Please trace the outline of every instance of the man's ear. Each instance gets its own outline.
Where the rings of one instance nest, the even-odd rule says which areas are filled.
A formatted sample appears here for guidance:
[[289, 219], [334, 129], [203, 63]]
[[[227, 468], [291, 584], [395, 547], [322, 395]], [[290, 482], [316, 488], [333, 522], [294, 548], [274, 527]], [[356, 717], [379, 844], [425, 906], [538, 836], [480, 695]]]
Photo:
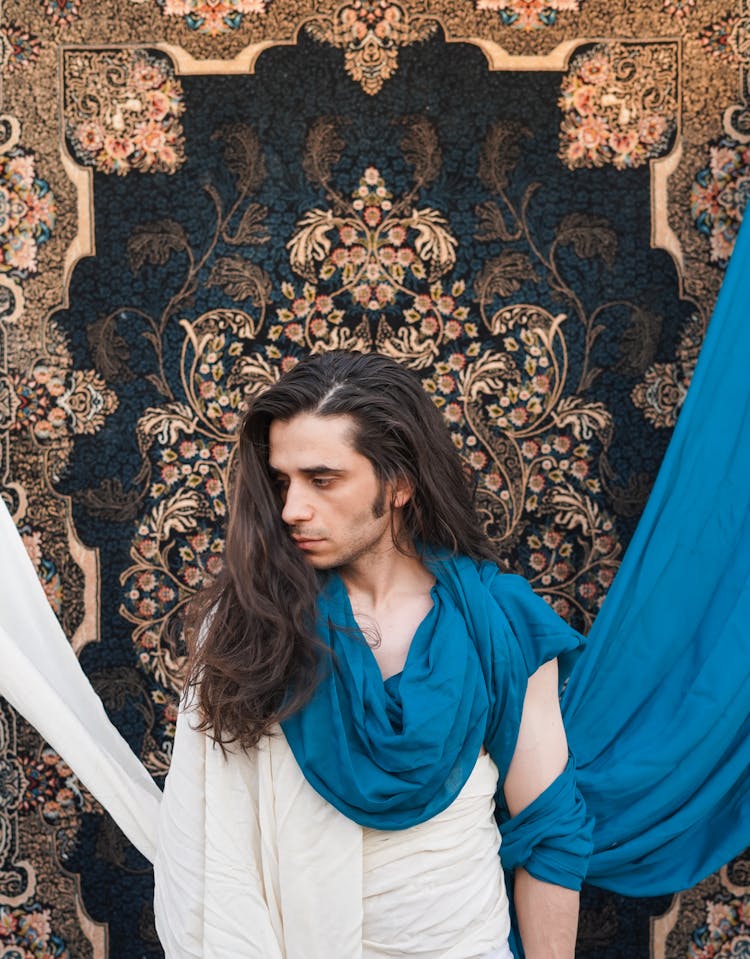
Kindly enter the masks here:
[[413, 494], [413, 486], [409, 479], [405, 477], [399, 477], [392, 486], [392, 496], [391, 500], [392, 508], [402, 508], [409, 502]]

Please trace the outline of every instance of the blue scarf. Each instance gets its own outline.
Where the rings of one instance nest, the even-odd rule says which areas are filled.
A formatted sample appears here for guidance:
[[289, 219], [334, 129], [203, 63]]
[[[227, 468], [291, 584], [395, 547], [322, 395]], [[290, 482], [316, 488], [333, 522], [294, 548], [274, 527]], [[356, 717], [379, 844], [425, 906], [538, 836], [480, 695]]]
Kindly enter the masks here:
[[331, 573], [319, 597], [319, 636], [332, 652], [311, 702], [283, 724], [284, 733], [307, 780], [330, 803], [358, 824], [383, 829], [402, 829], [424, 821], [447, 808], [465, 784], [484, 744], [498, 767], [502, 784], [514, 751], [528, 677], [546, 660], [578, 649], [583, 639], [550, 610], [521, 577], [500, 573], [494, 565], [457, 557], [440, 556], [427, 562], [437, 581], [432, 590], [433, 605], [413, 638], [403, 671], [384, 682], [372, 652], [356, 623], [344, 585], [337, 573]]

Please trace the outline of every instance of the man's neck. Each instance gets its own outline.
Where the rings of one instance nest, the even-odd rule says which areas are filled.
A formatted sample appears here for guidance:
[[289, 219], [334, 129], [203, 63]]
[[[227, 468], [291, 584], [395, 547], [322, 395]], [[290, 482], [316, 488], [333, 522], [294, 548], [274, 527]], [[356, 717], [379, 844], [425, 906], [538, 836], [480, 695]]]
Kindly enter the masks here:
[[372, 551], [338, 570], [351, 599], [360, 605], [372, 609], [388, 603], [389, 599], [399, 595], [428, 592], [434, 582], [434, 577], [412, 550], [401, 551], [392, 542], [381, 549]]

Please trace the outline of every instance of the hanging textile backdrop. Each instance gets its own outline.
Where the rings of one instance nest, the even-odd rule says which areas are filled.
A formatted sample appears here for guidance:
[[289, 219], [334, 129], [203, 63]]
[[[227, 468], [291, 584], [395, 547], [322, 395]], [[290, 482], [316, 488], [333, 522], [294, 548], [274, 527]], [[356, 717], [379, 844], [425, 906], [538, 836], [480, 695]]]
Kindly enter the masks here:
[[[649, 492], [682, 403], [741, 217], [750, 181], [748, 0], [637, 0], [616, 6], [604, 0], [439, 0], [288, 2], [284, 0], [127, 0], [105, 5], [83, 0], [6, 0], [0, 27], [3, 101], [0, 122], [0, 486], [55, 611], [109, 713], [157, 780], [168, 770], [185, 654], [170, 626], [183, 603], [220, 567], [234, 432], [243, 403], [306, 353], [339, 347], [381, 350], [415, 369], [443, 413], [462, 458], [476, 471], [478, 503], [489, 532], [513, 565], [574, 626], [588, 629], [607, 591]], [[150, 870], [51, 748], [0, 701], [0, 952], [81, 959], [157, 958]], [[671, 959], [743, 954], [750, 939], [750, 859], [741, 857], [691, 891], [655, 900], [630, 900], [593, 889], [585, 890], [578, 955], [611, 959]]]

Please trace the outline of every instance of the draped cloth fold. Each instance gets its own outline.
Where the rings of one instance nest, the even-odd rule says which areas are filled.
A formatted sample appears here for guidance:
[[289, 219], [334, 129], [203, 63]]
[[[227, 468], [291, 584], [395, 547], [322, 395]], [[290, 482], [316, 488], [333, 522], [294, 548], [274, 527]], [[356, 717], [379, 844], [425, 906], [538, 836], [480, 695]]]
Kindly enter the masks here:
[[0, 688], [0, 692], [40, 733], [60, 754], [117, 822], [131, 841], [148, 859], [153, 860], [156, 846], [154, 830], [161, 792], [124, 739], [109, 720], [100, 699], [93, 690], [48, 602], [28, 555], [3, 502], [0, 497]]
[[595, 850], [587, 878], [593, 883], [625, 894], [647, 896], [689, 887], [742, 851], [750, 842], [750, 420], [748, 357], [750, 353], [750, 215], [742, 225], [691, 384], [672, 438], [643, 515], [587, 641], [587, 649], [572, 674], [563, 699], [565, 724], [578, 767], [578, 782], [596, 821]]
[[318, 603], [318, 634], [332, 654], [323, 661], [322, 677], [310, 703], [283, 723], [284, 733], [305, 776], [316, 790], [348, 817], [362, 825], [383, 829], [404, 829], [425, 821], [445, 809], [455, 798], [472, 771], [482, 746], [486, 747], [498, 767], [502, 784], [513, 755], [529, 676], [541, 663], [578, 650], [583, 639], [548, 608], [522, 577], [500, 574], [495, 564], [435, 553], [425, 558], [437, 581], [432, 590], [433, 607], [415, 632], [402, 673], [384, 683], [372, 650], [359, 630], [341, 578], [333, 571], [323, 586]]

